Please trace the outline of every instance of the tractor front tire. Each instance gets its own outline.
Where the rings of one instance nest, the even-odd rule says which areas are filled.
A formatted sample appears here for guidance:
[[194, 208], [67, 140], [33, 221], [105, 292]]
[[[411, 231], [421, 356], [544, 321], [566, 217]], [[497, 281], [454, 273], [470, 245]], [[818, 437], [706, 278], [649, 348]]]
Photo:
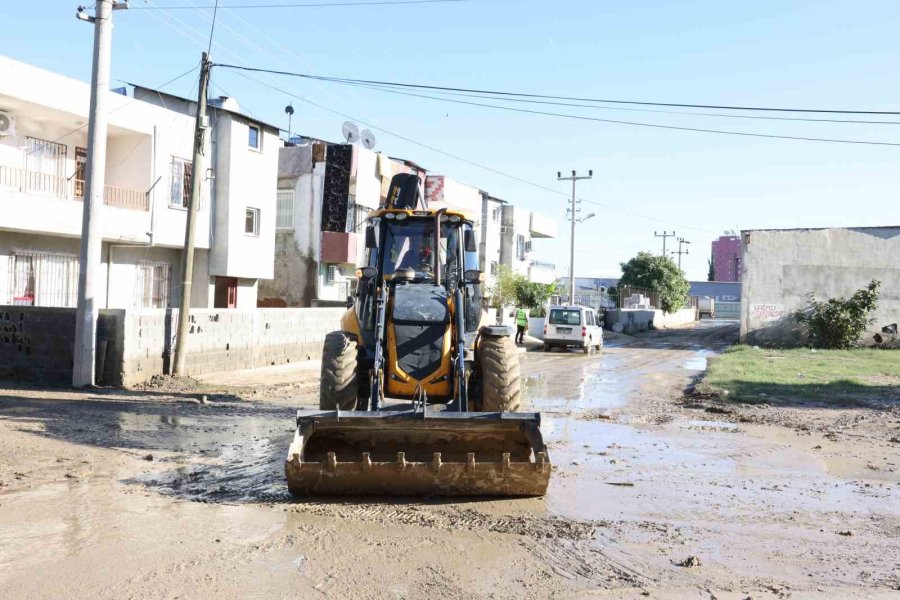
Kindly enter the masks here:
[[521, 400], [521, 388], [518, 352], [509, 337], [505, 336], [482, 337], [479, 352], [479, 371], [481, 379], [481, 405], [480, 410], [486, 412], [514, 412], [519, 409]]
[[357, 405], [358, 384], [357, 373], [357, 341], [349, 335], [340, 331], [327, 333], [324, 343], [321, 365], [320, 401], [319, 406], [321, 410], [354, 410]]

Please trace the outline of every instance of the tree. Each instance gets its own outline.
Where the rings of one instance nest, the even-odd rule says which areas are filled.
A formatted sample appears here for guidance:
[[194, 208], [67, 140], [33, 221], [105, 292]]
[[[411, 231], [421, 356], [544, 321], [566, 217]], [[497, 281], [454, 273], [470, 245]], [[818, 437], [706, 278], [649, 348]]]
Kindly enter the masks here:
[[515, 305], [535, 312], [533, 316], [542, 316], [544, 307], [557, 288], [555, 283], [547, 285], [529, 281], [525, 276], [514, 272], [509, 266], [504, 265], [499, 268], [494, 285], [488, 290], [492, 306], [499, 308]]
[[684, 307], [688, 299], [689, 285], [683, 274], [671, 258], [655, 255], [648, 252], [640, 252], [637, 256], [625, 263], [621, 263], [622, 274], [619, 285], [631, 286], [655, 291], [659, 295], [660, 307], [663, 311], [671, 313]]
[[713, 282], [711, 281], [716, 281], [715, 267], [712, 257], [708, 261], [708, 281]]
[[807, 295], [808, 305], [795, 312], [794, 316], [797, 321], [807, 325], [810, 345], [818, 348], [841, 349], [849, 348], [857, 344], [869, 324], [875, 321], [867, 316], [877, 308], [880, 281], [873, 279], [867, 286], [858, 290], [849, 298], [833, 298], [823, 301], [817, 300], [812, 292]]
[[517, 304], [531, 312], [531, 316], [540, 317], [544, 316], [547, 303], [556, 290], [556, 283], [544, 284], [529, 281], [523, 277], [516, 284], [516, 296]]
[[491, 305], [498, 309], [515, 304], [517, 300], [516, 292], [518, 287], [519, 281], [525, 279], [522, 275], [515, 273], [508, 265], [500, 265], [493, 285], [489, 288], [488, 293], [491, 299]]

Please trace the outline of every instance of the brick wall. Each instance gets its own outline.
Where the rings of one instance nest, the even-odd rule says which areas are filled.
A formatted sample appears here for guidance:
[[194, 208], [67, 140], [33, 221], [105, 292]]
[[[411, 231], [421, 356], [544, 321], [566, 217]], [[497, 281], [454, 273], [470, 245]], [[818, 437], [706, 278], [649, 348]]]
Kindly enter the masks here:
[[[192, 309], [188, 343], [187, 375], [191, 375], [258, 367], [319, 358], [325, 334], [338, 328], [343, 308], [253, 309], [249, 310]], [[0, 306], [0, 377], [27, 380], [39, 380], [65, 384], [71, 381], [75, 310], [70, 308]], [[179, 311], [173, 309], [146, 311], [102, 310], [98, 324], [98, 380], [107, 385], [133, 385], [150, 379], [153, 375], [169, 373]]]

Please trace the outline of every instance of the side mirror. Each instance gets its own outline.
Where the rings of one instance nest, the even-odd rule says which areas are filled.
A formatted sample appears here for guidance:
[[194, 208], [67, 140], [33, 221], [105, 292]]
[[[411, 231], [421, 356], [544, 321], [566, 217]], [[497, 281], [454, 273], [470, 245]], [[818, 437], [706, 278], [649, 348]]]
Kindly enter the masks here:
[[484, 273], [474, 269], [472, 270], [468, 270], [464, 272], [464, 279], [466, 283], [472, 284], [483, 283], [484, 279]]
[[477, 246], [475, 238], [475, 234], [474, 230], [468, 229], [464, 231], [464, 248], [465, 252], [477, 252]]
[[367, 225], [365, 232], [365, 247], [368, 249], [373, 249], [377, 248], [377, 242], [375, 233], [375, 229], [373, 225]]
[[352, 296], [348, 295], [346, 299], [346, 308], [349, 309], [353, 308], [354, 304], [354, 300]]

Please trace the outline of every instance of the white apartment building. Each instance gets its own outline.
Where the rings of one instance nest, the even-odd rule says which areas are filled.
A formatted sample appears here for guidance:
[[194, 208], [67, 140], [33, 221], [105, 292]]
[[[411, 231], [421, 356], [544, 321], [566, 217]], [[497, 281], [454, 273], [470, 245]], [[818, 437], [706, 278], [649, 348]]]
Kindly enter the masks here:
[[[8, 124], [0, 134], [0, 304], [75, 306], [84, 191], [89, 84], [0, 56], [0, 122]], [[173, 110], [162, 101], [168, 96], [157, 93], [157, 102], [148, 102], [111, 91], [107, 100], [109, 120], [102, 229], [102, 261], [98, 284], [101, 308], [164, 308], [177, 306], [187, 203], [192, 180], [193, 112]], [[192, 306], [256, 306], [256, 279], [271, 276], [277, 149], [280, 144], [275, 128], [256, 123], [259, 148], [249, 148], [253, 137], [244, 118], [230, 112], [226, 118], [214, 118], [213, 166], [204, 176], [197, 223]], [[260, 176], [259, 185], [245, 184], [254, 190], [233, 190], [233, 173], [246, 172], [248, 162]], [[240, 231], [250, 239], [235, 238], [234, 231]], [[233, 253], [241, 256], [241, 260], [227, 260]], [[223, 171], [221, 183], [215, 168]], [[225, 285], [217, 277], [229, 278]]]
[[515, 272], [526, 276], [530, 281], [546, 284], [554, 283], [556, 279], [555, 264], [535, 260], [537, 253], [533, 243], [535, 239], [556, 237], [558, 229], [557, 223], [551, 219], [510, 204], [503, 204], [501, 210], [500, 264], [508, 266]]

